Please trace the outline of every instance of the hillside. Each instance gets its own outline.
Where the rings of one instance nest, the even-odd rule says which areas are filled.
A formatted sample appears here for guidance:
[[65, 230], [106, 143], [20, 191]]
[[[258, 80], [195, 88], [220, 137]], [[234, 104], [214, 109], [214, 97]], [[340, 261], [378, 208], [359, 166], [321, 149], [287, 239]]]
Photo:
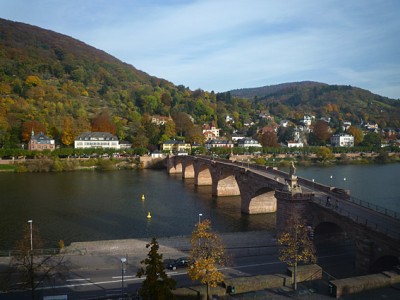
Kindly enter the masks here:
[[[32, 128], [35, 132], [42, 131], [55, 139], [57, 145], [71, 147], [75, 137], [83, 132], [93, 130], [108, 131], [117, 135], [119, 139], [131, 141], [134, 147], [146, 147], [151, 150], [157, 148], [165, 140], [179, 136], [189, 142], [203, 142], [201, 126], [206, 123], [216, 123], [222, 134], [231, 134], [236, 131], [247, 132], [243, 124], [252, 121], [258, 125], [246, 133], [256, 136], [256, 127], [266, 124], [257, 124], [259, 112], [268, 112], [277, 119], [300, 120], [304, 114], [313, 114], [317, 117], [331, 117], [335, 126], [339, 124], [339, 120], [349, 120], [359, 125], [360, 120], [377, 122], [381, 128], [390, 127], [400, 127], [400, 101], [385, 98], [361, 89], [348, 86], [331, 86], [326, 84], [311, 82], [289, 83], [253, 89], [244, 89], [218, 94], [201, 90], [192, 91], [181, 85], [177, 86], [167, 80], [152, 76], [100, 50], [68, 36], [26, 24], [0, 19], [0, 148], [19, 148], [29, 140]], [[150, 121], [153, 115], [172, 117], [173, 121], [164, 126], [157, 126]], [[233, 116], [235, 123], [227, 124], [224, 118], [228, 115]]]
[[[105, 113], [116, 128], [116, 133], [122, 139], [134, 140], [138, 138], [142, 139], [141, 145], [158, 144], [160, 136], [166, 133], [148, 126], [148, 116], [156, 114], [166, 116], [186, 112], [191, 114], [197, 122], [201, 118], [205, 121], [211, 120], [215, 110], [215, 104], [210, 103], [216, 97], [202, 91], [193, 92], [183, 86], [176, 86], [166, 80], [154, 77], [127, 64], [104, 52], [75, 39], [55, 32], [26, 24], [0, 19], [0, 144], [10, 146], [26, 141], [26, 133], [22, 132], [26, 122], [36, 121], [44, 126], [47, 134], [56, 138], [60, 143], [62, 134], [67, 128], [75, 136], [84, 131], [91, 130], [93, 118]], [[173, 129], [165, 138], [175, 134]], [[36, 122], [34, 126], [38, 130]]]
[[359, 124], [361, 121], [378, 123], [381, 128], [389, 127], [400, 128], [400, 101], [384, 97], [374, 94], [369, 91], [350, 86], [331, 85], [315, 82], [305, 81], [303, 82], [287, 83], [276, 85], [245, 89], [240, 89], [229, 91], [233, 97], [246, 98], [255, 102], [259, 105], [267, 107], [273, 115], [277, 115], [282, 117], [289, 116], [289, 118], [298, 119], [299, 115], [308, 114], [313, 114], [320, 117], [333, 117], [333, 121], [344, 120], [352, 121], [355, 124]]

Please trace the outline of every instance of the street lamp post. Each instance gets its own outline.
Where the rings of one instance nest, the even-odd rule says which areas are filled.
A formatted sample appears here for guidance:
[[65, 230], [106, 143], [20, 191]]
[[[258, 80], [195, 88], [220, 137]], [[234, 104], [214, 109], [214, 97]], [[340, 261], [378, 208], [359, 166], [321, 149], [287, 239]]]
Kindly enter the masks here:
[[314, 183], [315, 181], [313, 177], [312, 182], [313, 184], [312, 187], [314, 191]]
[[29, 253], [30, 259], [29, 273], [31, 288], [31, 296], [33, 300], [34, 298], [34, 288], [33, 263], [33, 231], [32, 226], [33, 220], [28, 220], [28, 222], [30, 225], [30, 249]]
[[123, 298], [124, 296], [124, 278], [125, 268], [125, 264], [127, 259], [124, 257], [122, 258], [121, 259], [121, 273], [122, 277], [121, 292]]
[[[202, 213], [199, 213], [198, 218], [198, 231], [200, 229], [200, 225]], [[200, 244], [200, 239], [199, 237], [198, 244], [199, 242], [199, 248], [201, 243]]]
[[332, 183], [333, 179], [332, 181], [333, 177], [333, 175], [330, 175], [330, 186], [332, 187], [333, 186]]
[[344, 178], [344, 189], [346, 192], [346, 178]]
[[28, 222], [30, 225], [30, 250], [32, 253], [33, 249], [33, 238], [32, 225], [33, 221], [32, 220], [28, 220]]

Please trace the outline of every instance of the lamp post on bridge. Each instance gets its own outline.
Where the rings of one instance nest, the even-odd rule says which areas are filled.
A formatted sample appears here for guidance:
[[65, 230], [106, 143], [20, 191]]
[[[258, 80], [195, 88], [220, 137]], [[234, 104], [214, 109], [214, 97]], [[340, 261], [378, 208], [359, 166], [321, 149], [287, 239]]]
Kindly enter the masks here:
[[[201, 221], [202, 213], [199, 213], [198, 218], [198, 229], [199, 231]], [[199, 248], [200, 246], [200, 237], [198, 242], [199, 244]]]
[[346, 176], [344, 179], [344, 189], [346, 192]]
[[332, 183], [333, 179], [333, 175], [330, 175], [330, 185], [332, 188], [333, 184]]
[[124, 257], [120, 259], [121, 263], [121, 277], [122, 275], [121, 291], [122, 297], [124, 297], [124, 278], [125, 268], [125, 264], [127, 260], [125, 257]]

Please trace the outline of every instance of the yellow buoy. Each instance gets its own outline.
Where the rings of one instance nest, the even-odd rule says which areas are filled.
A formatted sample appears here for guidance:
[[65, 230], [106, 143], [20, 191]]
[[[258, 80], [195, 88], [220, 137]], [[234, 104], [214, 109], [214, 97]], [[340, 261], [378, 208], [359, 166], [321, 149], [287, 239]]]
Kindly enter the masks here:
[[145, 199], [145, 197], [143, 193], [141, 198], [143, 202]]
[[150, 212], [148, 212], [147, 217], [149, 219], [151, 219], [151, 215]]

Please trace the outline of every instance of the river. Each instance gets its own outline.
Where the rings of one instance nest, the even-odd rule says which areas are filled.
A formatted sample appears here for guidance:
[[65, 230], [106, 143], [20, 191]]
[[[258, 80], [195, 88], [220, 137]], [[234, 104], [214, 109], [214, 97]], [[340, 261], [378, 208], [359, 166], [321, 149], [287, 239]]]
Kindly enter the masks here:
[[[194, 187], [193, 180], [182, 180], [180, 175], [168, 175], [165, 170], [158, 171], [150, 170], [131, 170], [105, 172], [87, 171], [56, 173], [0, 173], [0, 250], [13, 249], [16, 240], [22, 238], [22, 231], [28, 220], [32, 219], [44, 240], [48, 241], [47, 246], [56, 246], [59, 240], [64, 240], [66, 244], [76, 241], [134, 238], [143, 237], [160, 237], [190, 234], [202, 213], [201, 219], [207, 218], [211, 219], [213, 228], [219, 232], [249, 231], [256, 230], [273, 230], [275, 226], [275, 214], [245, 215], [240, 213], [240, 197], [229, 197], [215, 198], [211, 197], [211, 187]], [[313, 167], [307, 168], [297, 167], [297, 175], [320, 182], [350, 189], [351, 195], [400, 212], [400, 164], [385, 165], [339, 166], [327, 168]], [[145, 218], [149, 211], [152, 219]]]

